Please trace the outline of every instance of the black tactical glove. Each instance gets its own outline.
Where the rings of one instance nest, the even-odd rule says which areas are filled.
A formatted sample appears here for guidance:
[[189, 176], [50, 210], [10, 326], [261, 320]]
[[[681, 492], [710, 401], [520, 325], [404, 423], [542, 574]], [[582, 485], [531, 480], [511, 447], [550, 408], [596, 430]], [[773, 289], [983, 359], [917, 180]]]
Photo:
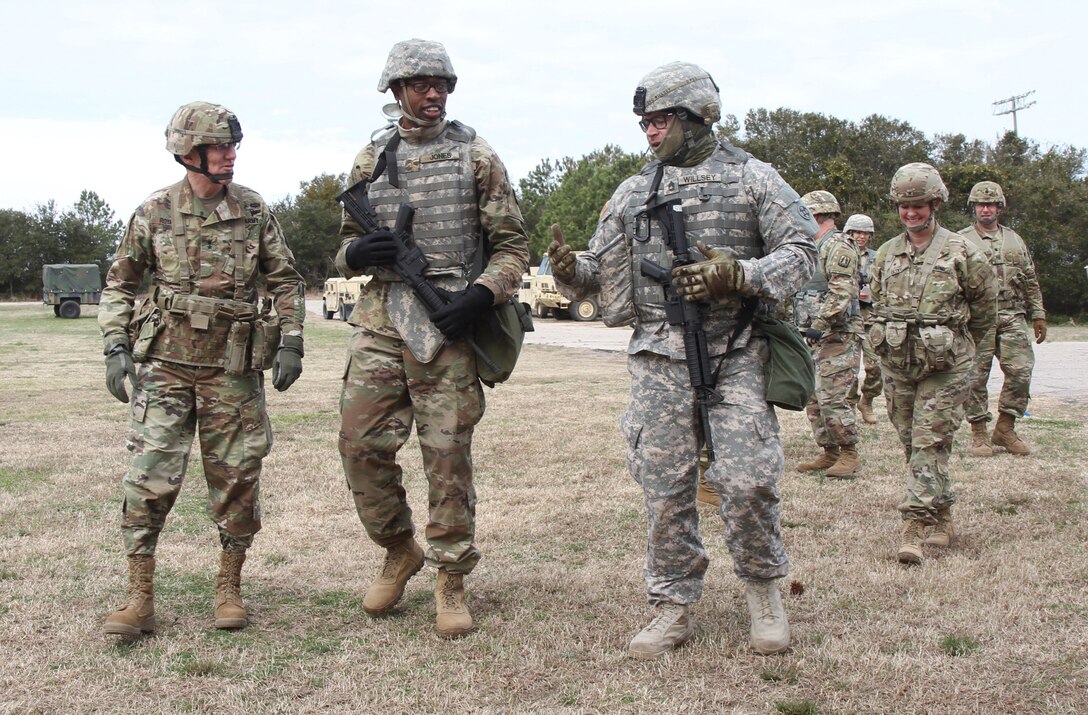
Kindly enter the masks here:
[[281, 345], [277, 351], [273, 363], [273, 385], [277, 391], [285, 391], [298, 379], [302, 372], [302, 359], [304, 355], [302, 335], [288, 335], [283, 337]]
[[393, 264], [397, 253], [397, 245], [391, 231], [387, 229], [379, 229], [354, 240], [348, 247], [345, 254], [347, 265], [353, 270], [360, 270], [368, 266], [388, 266]]
[[130, 400], [125, 387], [126, 378], [130, 381], [135, 390], [135, 366], [130, 349], [126, 343], [122, 342], [111, 347], [106, 354], [106, 382], [108, 391], [118, 400], [127, 404]]
[[448, 340], [455, 340], [466, 334], [468, 329], [484, 309], [493, 305], [494, 295], [491, 290], [481, 284], [474, 284], [466, 290], [448, 294], [451, 299], [449, 303], [428, 316]]
[[810, 327], [805, 330], [804, 335], [806, 341], [809, 346], [814, 346], [822, 339], [823, 335], [822, 331], [814, 327]]

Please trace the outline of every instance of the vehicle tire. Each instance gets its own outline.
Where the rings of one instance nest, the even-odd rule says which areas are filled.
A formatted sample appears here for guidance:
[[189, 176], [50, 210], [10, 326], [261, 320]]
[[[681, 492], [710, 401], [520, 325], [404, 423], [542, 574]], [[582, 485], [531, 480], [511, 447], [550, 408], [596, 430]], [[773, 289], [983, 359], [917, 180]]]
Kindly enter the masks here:
[[550, 309], [543, 305], [538, 303], [532, 312], [533, 316], [542, 319], [550, 317]]
[[345, 322], [347, 322], [351, 314], [354, 304], [349, 305], [345, 303], [341, 303], [339, 311], [340, 313], [340, 319]]
[[68, 319], [74, 319], [79, 318], [81, 312], [80, 303], [76, 300], [66, 300], [61, 303], [59, 307], [59, 313], [60, 317]]
[[326, 303], [323, 299], [322, 308], [325, 320], [329, 320], [333, 319], [336, 314], [336, 311], [331, 311], [327, 309]]
[[588, 298], [583, 300], [571, 303], [568, 310], [571, 318], [576, 321], [585, 322], [596, 320], [599, 313], [599, 309], [596, 301], [592, 298]]

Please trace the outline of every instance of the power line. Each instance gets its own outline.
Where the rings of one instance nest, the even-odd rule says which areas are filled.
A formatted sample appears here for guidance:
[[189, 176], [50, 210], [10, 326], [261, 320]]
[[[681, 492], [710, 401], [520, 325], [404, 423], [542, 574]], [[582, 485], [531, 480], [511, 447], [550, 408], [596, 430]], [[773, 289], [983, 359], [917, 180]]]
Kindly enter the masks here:
[[1014, 126], [1013, 129], [1014, 134], [1018, 136], [1017, 121], [1017, 112], [1029, 108], [1037, 103], [1033, 100], [1027, 104], [1022, 101], [1036, 92], [1032, 90], [1022, 95], [1015, 95], [1009, 98], [993, 102], [993, 114], [996, 116], [1008, 114], [1012, 114]]

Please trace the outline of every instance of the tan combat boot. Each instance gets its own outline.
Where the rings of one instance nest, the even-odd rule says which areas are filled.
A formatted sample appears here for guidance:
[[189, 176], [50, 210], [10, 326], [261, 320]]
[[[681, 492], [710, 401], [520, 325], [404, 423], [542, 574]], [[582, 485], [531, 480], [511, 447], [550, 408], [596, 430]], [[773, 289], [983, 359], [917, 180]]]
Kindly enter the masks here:
[[861, 462], [855, 445], [842, 447], [839, 457], [835, 463], [827, 469], [826, 476], [830, 478], [839, 479], [854, 479], [861, 473]]
[[840, 451], [838, 446], [829, 446], [824, 448], [824, 454], [811, 462], [801, 463], [797, 466], [797, 471], [802, 472], [807, 472], [818, 471], [827, 469], [833, 465], [838, 461]]
[[992, 445], [1003, 447], [1012, 455], [1023, 456], [1030, 454], [1030, 450], [1014, 431], [1015, 417], [1006, 413], [1000, 413], [992, 437]]
[[951, 510], [950, 506], [937, 511], [938, 522], [924, 542], [926, 544], [942, 547], [950, 547], [954, 536], [954, 530]]
[[922, 564], [922, 544], [925, 537], [925, 524], [919, 520], [909, 519], [904, 521], [902, 536], [902, 543], [897, 554], [898, 561], [905, 564]]
[[876, 424], [878, 420], [873, 411], [872, 402], [873, 398], [869, 396], [863, 396], [856, 407], [865, 424]]
[[716, 507], [720, 507], [721, 501], [719, 494], [715, 491], [702, 472], [699, 477], [697, 489], [697, 502]]
[[246, 551], [221, 551], [220, 556], [220, 567], [217, 575], [214, 602], [214, 627], [221, 629], [238, 629], [248, 626], [248, 615], [241, 596], [240, 587], [241, 571], [246, 558]]
[[471, 632], [474, 628], [472, 616], [465, 599], [463, 584], [464, 573], [451, 573], [443, 569], [439, 569], [435, 593], [437, 618], [436, 623], [436, 629], [439, 636], [448, 639], [459, 638]]
[[769, 655], [783, 652], [789, 648], [791, 639], [789, 624], [782, 604], [780, 592], [774, 579], [764, 581], [745, 581], [745, 595], [751, 619], [750, 638], [750, 645], [760, 655]]
[[629, 653], [632, 657], [642, 659], [651, 659], [659, 657], [683, 645], [694, 634], [694, 627], [686, 605], [667, 603], [657, 606], [657, 613], [650, 623], [633, 638], [629, 645]]
[[108, 617], [104, 624], [104, 633], [125, 636], [138, 636], [142, 633], [152, 633], [155, 629], [153, 578], [155, 560], [153, 556], [139, 555], [128, 556], [129, 576], [129, 590], [127, 603]]
[[378, 615], [388, 612], [398, 603], [410, 578], [422, 569], [424, 562], [424, 552], [412, 536], [388, 548], [380, 574], [371, 584], [364, 597], [363, 606], [365, 612], [371, 615]]
[[972, 431], [972, 442], [968, 450], [969, 456], [985, 457], [993, 455], [993, 451], [987, 431], [986, 427], [987, 423], [985, 419], [979, 421], [970, 423]]

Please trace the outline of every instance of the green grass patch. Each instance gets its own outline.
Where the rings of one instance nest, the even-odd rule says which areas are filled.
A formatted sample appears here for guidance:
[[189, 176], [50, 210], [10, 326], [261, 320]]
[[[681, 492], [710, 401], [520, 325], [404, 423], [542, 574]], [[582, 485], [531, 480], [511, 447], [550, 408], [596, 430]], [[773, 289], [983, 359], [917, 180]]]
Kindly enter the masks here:
[[815, 702], [809, 699], [802, 699], [798, 700], [790, 699], [792, 700], [776, 701], [775, 706], [776, 711], [784, 715], [818, 715], [819, 711]]
[[791, 665], [780, 664], [776, 664], [762, 670], [759, 675], [760, 679], [767, 682], [790, 684], [796, 684], [799, 679], [799, 672], [797, 668]]
[[980, 648], [979, 642], [972, 637], [966, 636], [949, 635], [942, 638], [939, 643], [939, 647], [945, 654], [955, 657], [969, 655]]
[[200, 656], [188, 651], [181, 651], [175, 657], [168, 667], [168, 670], [179, 675], [190, 677], [225, 676], [229, 673], [224, 665], [212, 659]]
[[35, 486], [46, 481], [47, 473], [28, 470], [4, 468], [0, 468], [0, 491], [12, 493], [24, 493], [30, 490]]

